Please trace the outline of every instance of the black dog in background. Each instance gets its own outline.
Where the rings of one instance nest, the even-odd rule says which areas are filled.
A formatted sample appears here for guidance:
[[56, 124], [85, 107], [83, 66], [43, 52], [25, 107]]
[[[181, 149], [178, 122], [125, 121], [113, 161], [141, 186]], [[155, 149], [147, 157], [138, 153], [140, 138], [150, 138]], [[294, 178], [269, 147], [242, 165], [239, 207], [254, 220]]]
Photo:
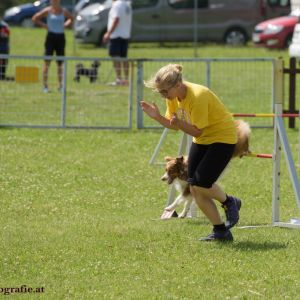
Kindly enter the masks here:
[[83, 76], [87, 76], [89, 79], [90, 83], [94, 83], [98, 78], [98, 69], [100, 65], [100, 62], [98, 61], [94, 61], [91, 66], [91, 68], [85, 68], [82, 63], [80, 63], [76, 64], [75, 69], [75, 74], [74, 81], [80, 82], [80, 77]]

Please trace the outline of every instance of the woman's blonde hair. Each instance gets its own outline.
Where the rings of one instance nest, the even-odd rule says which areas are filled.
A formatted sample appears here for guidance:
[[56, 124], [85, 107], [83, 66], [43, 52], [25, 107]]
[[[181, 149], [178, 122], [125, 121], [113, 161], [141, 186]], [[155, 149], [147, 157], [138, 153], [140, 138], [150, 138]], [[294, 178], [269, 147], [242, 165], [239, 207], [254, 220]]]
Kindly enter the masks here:
[[163, 90], [167, 90], [174, 86], [179, 82], [182, 82], [182, 71], [183, 67], [181, 65], [177, 64], [169, 64], [159, 69], [159, 70], [152, 78], [147, 81], [144, 81], [145, 86], [154, 90], [155, 91]]

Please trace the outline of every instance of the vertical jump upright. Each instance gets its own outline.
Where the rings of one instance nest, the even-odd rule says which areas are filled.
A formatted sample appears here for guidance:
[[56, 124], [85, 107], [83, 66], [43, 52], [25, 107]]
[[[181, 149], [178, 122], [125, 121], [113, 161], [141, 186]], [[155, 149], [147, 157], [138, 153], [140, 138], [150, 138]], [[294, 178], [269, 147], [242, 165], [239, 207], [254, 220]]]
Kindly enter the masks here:
[[274, 95], [273, 93], [274, 101], [274, 110], [275, 114], [274, 119], [274, 143], [273, 166], [273, 179], [272, 202], [272, 223], [274, 226], [295, 228], [300, 228], [300, 220], [295, 222], [280, 222], [280, 176], [281, 172], [280, 168], [281, 162], [281, 151], [283, 148], [283, 153], [285, 158], [290, 178], [292, 184], [297, 205], [300, 211], [300, 189], [299, 182], [294, 162], [292, 156], [290, 146], [288, 142], [287, 136], [282, 116], [283, 112], [284, 76], [283, 75], [284, 63], [282, 57], [274, 61]]
[[[300, 218], [295, 218], [291, 219], [290, 222], [284, 222], [280, 221], [280, 187], [281, 165], [281, 159], [282, 149], [285, 158], [297, 205], [300, 211], [300, 189], [298, 177], [288, 141], [283, 119], [284, 116], [283, 111], [284, 87], [284, 61], [280, 58], [273, 61], [273, 95], [274, 115], [270, 114], [249, 114], [248, 117], [253, 117], [256, 115], [260, 115], [260, 117], [274, 117], [274, 142], [272, 160], [273, 158], [272, 209], [272, 226], [283, 227], [300, 228]], [[178, 155], [187, 154], [191, 143], [191, 138], [187, 134], [183, 133], [179, 148]], [[149, 164], [154, 164], [156, 158], [169, 130], [165, 128], [158, 144], [150, 160]], [[174, 187], [171, 186], [168, 194], [167, 205], [171, 204], [174, 201], [176, 192]], [[193, 217], [197, 217], [197, 209], [195, 206], [190, 211], [189, 216]], [[247, 118], [247, 113], [243, 115]]]

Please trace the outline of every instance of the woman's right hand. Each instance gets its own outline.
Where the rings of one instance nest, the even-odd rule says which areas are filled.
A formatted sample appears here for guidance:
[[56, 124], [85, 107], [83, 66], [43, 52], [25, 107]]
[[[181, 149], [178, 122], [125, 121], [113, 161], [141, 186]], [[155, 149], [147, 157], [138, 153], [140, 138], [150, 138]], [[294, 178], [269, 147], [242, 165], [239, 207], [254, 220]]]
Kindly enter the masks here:
[[109, 41], [110, 37], [110, 36], [109, 32], [106, 32], [103, 37], [102, 42], [105, 44]]
[[160, 116], [160, 112], [156, 104], [154, 103], [151, 104], [144, 101], [141, 101], [140, 104], [142, 109], [147, 115], [153, 119], [156, 119]]

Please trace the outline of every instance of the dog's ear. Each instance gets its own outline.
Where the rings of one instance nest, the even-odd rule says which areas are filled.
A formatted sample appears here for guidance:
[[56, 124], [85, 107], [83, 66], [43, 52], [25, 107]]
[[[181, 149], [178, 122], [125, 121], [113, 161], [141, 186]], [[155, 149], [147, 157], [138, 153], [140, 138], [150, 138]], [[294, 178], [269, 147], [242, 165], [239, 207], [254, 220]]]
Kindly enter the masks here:
[[167, 156], [164, 158], [166, 162], [173, 160], [174, 158], [170, 156]]
[[179, 156], [181, 157], [177, 157], [176, 160], [178, 162], [183, 162], [184, 158], [184, 156]]
[[96, 60], [95, 60], [92, 65], [94, 67], [99, 67], [100, 66], [100, 62]]

